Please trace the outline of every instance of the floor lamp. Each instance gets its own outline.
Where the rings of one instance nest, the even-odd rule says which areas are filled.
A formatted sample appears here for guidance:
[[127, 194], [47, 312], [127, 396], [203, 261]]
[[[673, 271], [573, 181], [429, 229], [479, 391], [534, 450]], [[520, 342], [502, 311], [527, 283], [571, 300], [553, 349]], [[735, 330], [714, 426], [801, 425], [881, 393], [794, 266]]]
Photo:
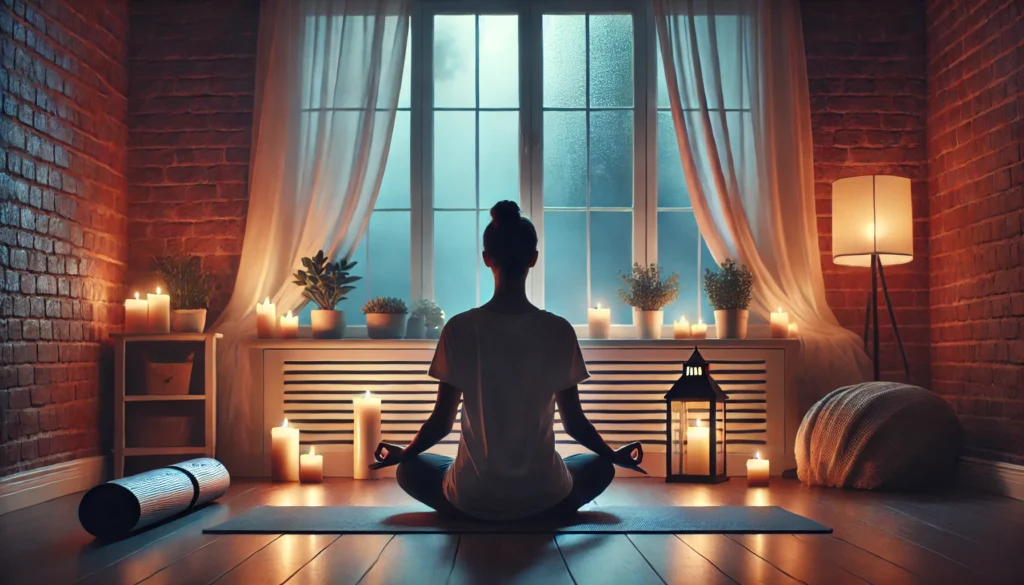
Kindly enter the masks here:
[[873, 330], [873, 346], [874, 380], [879, 380], [878, 280], [880, 280], [889, 316], [908, 380], [910, 376], [909, 365], [890, 300], [883, 267], [907, 263], [913, 259], [913, 223], [911, 183], [908, 178], [885, 175], [870, 175], [839, 179], [832, 183], [832, 220], [833, 260], [836, 265], [871, 267], [871, 293], [868, 299], [863, 341], [867, 352], [869, 328]]

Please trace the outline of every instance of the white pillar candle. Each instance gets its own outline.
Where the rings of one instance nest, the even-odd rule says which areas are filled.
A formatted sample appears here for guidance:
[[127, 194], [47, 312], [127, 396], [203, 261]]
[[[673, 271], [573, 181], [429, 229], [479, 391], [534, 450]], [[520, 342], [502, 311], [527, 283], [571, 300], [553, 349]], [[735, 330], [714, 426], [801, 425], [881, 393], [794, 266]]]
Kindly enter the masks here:
[[156, 293], [147, 293], [148, 315], [148, 328], [150, 333], [170, 333], [170, 318], [169, 295], [161, 294], [161, 289], [157, 286]]
[[706, 339], [707, 335], [707, 325], [703, 323], [701, 319], [697, 324], [693, 324], [691, 327], [691, 337], [694, 339]]
[[588, 326], [589, 332], [588, 334], [591, 339], [608, 339], [610, 336], [610, 308], [603, 308], [602, 308], [599, 302], [595, 308], [588, 308]]
[[691, 325], [684, 316], [673, 322], [674, 339], [686, 339], [690, 338], [692, 334]]
[[144, 333], [149, 330], [148, 313], [149, 302], [139, 298], [139, 293], [136, 291], [134, 299], [126, 299], [124, 304], [125, 310], [125, 333]]
[[709, 459], [710, 439], [710, 427], [702, 426], [700, 419], [697, 419], [696, 426], [687, 427], [687, 444], [685, 462], [685, 473], [692, 475], [705, 475], [709, 473], [710, 469]]
[[785, 338], [789, 336], [789, 322], [788, 313], [783, 312], [780, 306], [778, 310], [779, 311], [770, 313], [770, 326], [772, 338]]
[[369, 465], [375, 462], [374, 453], [381, 440], [381, 399], [373, 396], [367, 391], [362, 397], [358, 397], [353, 400], [354, 427], [353, 478], [358, 479], [377, 479], [377, 471], [368, 469]]
[[299, 323], [298, 316], [293, 316], [292, 312], [288, 310], [287, 314], [280, 317], [280, 325], [279, 332], [281, 338], [290, 339], [297, 338], [298, 336]]
[[788, 337], [793, 338], [798, 338], [798, 327], [796, 323], [789, 323], [788, 328]]
[[262, 339], [275, 337], [276, 327], [276, 305], [270, 302], [268, 296], [263, 303], [256, 306], [257, 326], [257, 337]]
[[748, 487], [769, 486], [769, 460], [760, 458], [759, 452], [755, 452], [755, 457], [746, 461]]
[[289, 426], [286, 418], [281, 427], [271, 428], [272, 438], [271, 465], [272, 481], [299, 481], [299, 429]]
[[309, 453], [300, 455], [299, 462], [299, 475], [301, 483], [322, 483], [323, 479], [323, 456], [315, 454], [315, 448], [311, 446]]

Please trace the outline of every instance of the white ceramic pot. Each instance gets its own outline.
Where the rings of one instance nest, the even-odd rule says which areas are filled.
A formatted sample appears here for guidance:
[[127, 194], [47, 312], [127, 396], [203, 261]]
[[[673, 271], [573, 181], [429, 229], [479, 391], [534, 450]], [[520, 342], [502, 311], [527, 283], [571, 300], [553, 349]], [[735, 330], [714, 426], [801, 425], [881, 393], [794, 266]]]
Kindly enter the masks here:
[[664, 311], [637, 311], [635, 314], [635, 323], [637, 334], [640, 339], [660, 339], [664, 320]]
[[207, 309], [177, 309], [172, 312], [171, 330], [174, 332], [191, 333], [202, 333], [205, 329]]
[[743, 339], [746, 337], [749, 314], [749, 310], [734, 309], [714, 310], [717, 337], [720, 339]]
[[403, 313], [368, 313], [366, 316], [368, 337], [372, 339], [402, 339], [405, 335], [407, 314]]
[[426, 334], [425, 324], [423, 318], [418, 316], [410, 316], [407, 321], [405, 339], [424, 339]]
[[343, 339], [346, 325], [344, 312], [336, 310], [311, 310], [311, 321], [312, 337], [315, 339]]

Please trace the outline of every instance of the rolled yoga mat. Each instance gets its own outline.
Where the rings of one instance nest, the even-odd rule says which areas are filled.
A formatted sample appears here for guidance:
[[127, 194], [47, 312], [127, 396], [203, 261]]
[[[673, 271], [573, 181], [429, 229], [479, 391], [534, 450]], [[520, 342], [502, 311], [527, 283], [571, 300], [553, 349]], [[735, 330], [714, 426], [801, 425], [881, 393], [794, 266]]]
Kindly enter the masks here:
[[209, 458], [199, 458], [182, 463], [111, 481], [92, 488], [84, 496], [79, 506], [79, 518], [84, 530], [97, 537], [107, 539], [119, 538], [139, 529], [215, 500], [226, 492], [230, 484], [229, 474], [220, 462]]

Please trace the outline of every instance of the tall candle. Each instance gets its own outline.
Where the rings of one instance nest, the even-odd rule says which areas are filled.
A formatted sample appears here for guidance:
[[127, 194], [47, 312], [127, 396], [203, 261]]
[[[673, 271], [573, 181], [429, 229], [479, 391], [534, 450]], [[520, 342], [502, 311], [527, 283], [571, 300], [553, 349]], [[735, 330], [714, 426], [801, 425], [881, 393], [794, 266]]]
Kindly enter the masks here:
[[298, 316], [293, 316], [292, 311], [288, 311], [287, 314], [280, 317], [280, 325], [279, 332], [281, 338], [290, 339], [297, 338], [299, 325]]
[[702, 426], [700, 419], [697, 419], [696, 426], [687, 427], [686, 438], [687, 436], [687, 442], [685, 462], [685, 473], [692, 475], [704, 475], [708, 474], [710, 470], [709, 459], [710, 437], [709, 432], [709, 427]]
[[693, 324], [691, 327], [691, 337], [694, 339], [706, 339], [707, 333], [707, 325], [703, 323], [701, 319], [697, 324]]
[[148, 313], [149, 302], [139, 298], [139, 293], [136, 291], [134, 299], [126, 299], [124, 304], [125, 310], [125, 333], [144, 333], [149, 330]]
[[779, 307], [778, 311], [770, 313], [770, 326], [772, 338], [785, 338], [789, 336], [789, 322], [788, 313], [783, 312], [781, 307]]
[[361, 397], [353, 399], [354, 424], [353, 478], [358, 479], [377, 479], [377, 471], [368, 469], [369, 465], [375, 462], [374, 453], [381, 440], [381, 399], [373, 396], [368, 391]]
[[796, 323], [789, 323], [788, 328], [788, 337], [793, 338], [798, 337], [798, 327]]
[[608, 339], [610, 336], [610, 308], [602, 308], [599, 302], [595, 308], [588, 308], [588, 321], [589, 337], [592, 339]]
[[272, 439], [271, 462], [271, 473], [273, 481], [299, 481], [299, 429], [289, 426], [286, 418], [281, 427], [271, 428]]
[[150, 333], [170, 333], [170, 318], [169, 295], [161, 294], [161, 289], [157, 286], [156, 293], [147, 293], [148, 313], [148, 328]]
[[323, 456], [315, 454], [315, 447], [311, 446], [309, 453], [300, 455], [299, 460], [299, 475], [301, 483], [322, 483], [323, 479]]
[[769, 486], [769, 460], [760, 458], [759, 452], [755, 452], [755, 457], [746, 461], [748, 487]]
[[684, 316], [673, 322], [674, 339], [689, 339], [692, 335], [691, 324], [687, 321]]
[[263, 303], [256, 306], [257, 326], [257, 337], [262, 339], [274, 337], [276, 328], [276, 306], [269, 301], [268, 296]]

